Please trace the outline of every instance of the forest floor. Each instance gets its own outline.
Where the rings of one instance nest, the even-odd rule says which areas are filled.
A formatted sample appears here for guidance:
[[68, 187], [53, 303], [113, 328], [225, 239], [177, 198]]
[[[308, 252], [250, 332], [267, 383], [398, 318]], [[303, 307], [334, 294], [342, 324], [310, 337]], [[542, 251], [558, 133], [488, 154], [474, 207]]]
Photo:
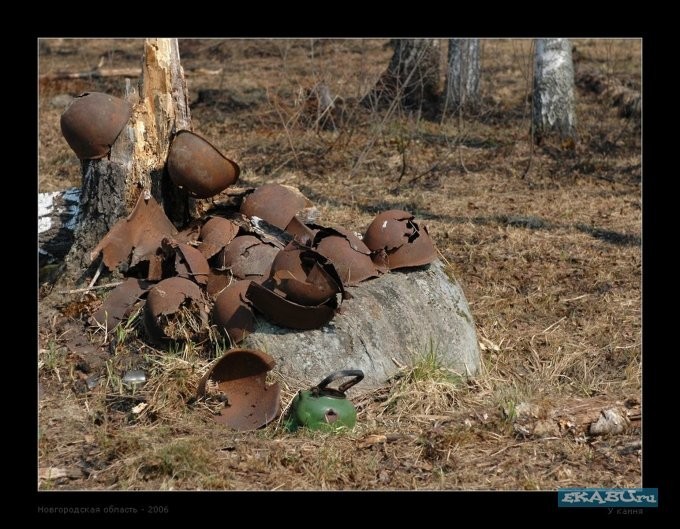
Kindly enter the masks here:
[[[252, 433], [231, 433], [215, 425], [206, 409], [187, 405], [208, 362], [188, 349], [158, 351], [138, 341], [133, 317], [103, 366], [105, 383], [84, 390], [81, 359], [69, 349], [69, 333], [97, 307], [101, 295], [63, 294], [41, 284], [39, 328], [39, 486], [41, 490], [396, 489], [552, 490], [563, 487], [633, 487], [641, 485], [641, 436], [638, 419], [619, 435], [592, 436], [560, 423], [556, 417], [573, 409], [636, 408], [641, 398], [641, 139], [639, 119], [623, 117], [606, 92], [598, 94], [579, 83], [577, 87], [578, 142], [573, 150], [548, 145], [532, 147], [530, 135], [532, 60], [529, 40], [482, 40], [482, 103], [480, 109], [444, 119], [429, 119], [397, 109], [390, 114], [360, 108], [355, 101], [368, 92], [387, 65], [392, 51], [386, 40], [180, 40], [180, 53], [187, 78], [194, 128], [242, 166], [241, 186], [275, 182], [295, 185], [321, 209], [323, 223], [363, 231], [379, 210], [407, 209], [426, 222], [450, 273], [460, 282], [473, 312], [482, 351], [483, 372], [465, 384], [452, 382], [435, 359], [425, 357], [380, 388], [357, 398], [358, 426], [347, 434], [284, 433], [276, 422]], [[42, 80], [39, 87], [39, 192], [80, 186], [80, 164], [60, 134], [59, 118], [70, 96], [89, 90], [122, 95], [124, 84], [121, 77]], [[101, 62], [102, 68], [139, 68], [143, 40], [41, 40], [39, 56], [40, 74], [90, 71]], [[573, 40], [576, 78], [588, 70], [617, 85], [640, 91], [641, 53], [639, 40]], [[320, 81], [345, 100], [345, 121], [335, 130], [317, 130], [315, 105], [308, 92]], [[151, 381], [133, 396], [119, 385], [124, 364], [116, 359], [143, 355]], [[299, 387], [284, 382], [284, 406]], [[91, 347], [109, 349], [94, 333]]]

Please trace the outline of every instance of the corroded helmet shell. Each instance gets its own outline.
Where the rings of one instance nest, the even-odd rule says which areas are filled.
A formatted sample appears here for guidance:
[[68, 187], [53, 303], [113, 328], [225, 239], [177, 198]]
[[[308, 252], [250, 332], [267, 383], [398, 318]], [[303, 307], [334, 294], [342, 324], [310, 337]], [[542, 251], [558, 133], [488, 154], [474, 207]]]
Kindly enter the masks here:
[[99, 159], [108, 155], [113, 144], [130, 118], [132, 110], [131, 106], [127, 101], [104, 93], [94, 92], [90, 93], [84, 93], [74, 99], [62, 115], [60, 122], [62, 133], [68, 144], [81, 160]]
[[205, 313], [201, 290], [197, 284], [187, 279], [179, 277], [172, 277], [158, 282], [149, 292], [145, 308], [144, 322], [147, 333], [153, 341], [158, 342], [169, 339], [182, 339], [186, 336], [179, 332], [182, 327], [192, 327], [184, 325], [167, 325], [169, 319], [177, 319], [178, 324], [184, 318], [180, 314], [182, 306], [187, 306], [195, 319], [201, 323], [201, 327], [207, 327], [207, 313]]
[[280, 408], [280, 387], [278, 383], [267, 385], [266, 380], [267, 373], [276, 365], [274, 358], [262, 351], [247, 349], [232, 349], [224, 354], [213, 366], [199, 383], [197, 397], [223, 396], [226, 402], [218, 415], [214, 416], [214, 421], [239, 431], [254, 430], [270, 422], [278, 415]]
[[169, 150], [167, 165], [168, 172], [175, 185], [185, 188], [189, 194], [196, 198], [208, 198], [217, 194], [236, 182], [240, 173], [240, 168], [235, 162], [225, 157], [208, 141], [192, 132], [184, 130], [178, 132], [174, 138]]
[[359, 238], [349, 231], [342, 228], [331, 229], [327, 228], [317, 232], [314, 241], [314, 249], [332, 262], [345, 286], [354, 285], [367, 279], [377, 277], [380, 272], [371, 259], [371, 251]]
[[215, 302], [213, 310], [213, 321], [222, 331], [228, 334], [233, 343], [239, 343], [249, 334], [255, 331], [255, 318], [252, 310], [248, 304], [244, 301], [246, 292], [250, 284], [250, 280], [241, 280], [230, 285], [220, 293]]
[[379, 261], [383, 258], [390, 269], [420, 266], [428, 264], [436, 258], [436, 250], [425, 225], [416, 222], [413, 215], [407, 212], [399, 210], [389, 210], [378, 215], [369, 226], [362, 242], [373, 252], [385, 252], [382, 257], [377, 253], [373, 256]]
[[239, 212], [249, 217], [256, 216], [281, 229], [285, 230], [295, 215], [301, 210], [310, 205], [309, 201], [300, 191], [293, 187], [274, 183], [261, 185], [252, 193], [245, 197]]
[[219, 268], [230, 268], [234, 276], [239, 279], [247, 279], [256, 280], [265, 276], [269, 273], [272, 263], [279, 252], [278, 248], [271, 244], [267, 243], [256, 237], [251, 235], [242, 235], [234, 238], [222, 251], [218, 256], [217, 261]]

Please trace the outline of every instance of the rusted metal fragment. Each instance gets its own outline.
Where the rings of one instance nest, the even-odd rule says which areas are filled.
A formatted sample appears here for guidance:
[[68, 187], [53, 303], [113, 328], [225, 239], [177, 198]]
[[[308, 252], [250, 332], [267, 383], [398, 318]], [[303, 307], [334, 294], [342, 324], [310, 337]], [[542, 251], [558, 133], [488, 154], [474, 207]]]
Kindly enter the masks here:
[[154, 282], [159, 281], [163, 278], [163, 258], [161, 254], [157, 254], [149, 258], [148, 263], [147, 280]]
[[206, 287], [207, 292], [212, 299], [216, 298], [219, 294], [233, 282], [233, 276], [231, 272], [227, 270], [218, 270], [211, 268], [208, 277], [208, 281]]
[[168, 172], [175, 185], [185, 188], [189, 194], [196, 198], [208, 198], [217, 194], [236, 182], [240, 173], [240, 168], [235, 162], [227, 158], [215, 147], [205, 139], [194, 133], [183, 129], [176, 134], [170, 146], [167, 163]]
[[211, 258], [231, 242], [237, 235], [239, 230], [239, 226], [232, 222], [222, 217], [212, 217], [202, 226], [200, 234], [201, 244], [198, 248], [205, 257], [207, 259]]
[[108, 332], [116, 328], [121, 321], [127, 316], [136, 302], [144, 296], [152, 285], [148, 282], [133, 278], [128, 278], [108, 294], [102, 305], [91, 317], [91, 325], [104, 325]]
[[229, 268], [237, 279], [253, 279], [262, 278], [268, 275], [273, 261], [280, 249], [272, 244], [267, 243], [254, 236], [248, 235], [235, 237], [224, 249], [218, 256], [218, 268]]
[[308, 247], [293, 241], [278, 253], [272, 264], [269, 278], [279, 290], [287, 294], [286, 281], [293, 285], [292, 280], [315, 285], [320, 289], [342, 294], [345, 298], [345, 292], [342, 285], [342, 281], [332, 263], [324, 256]]
[[197, 394], [198, 398], [217, 398], [226, 402], [218, 415], [214, 417], [217, 422], [239, 431], [245, 431], [257, 429], [272, 421], [278, 415], [280, 408], [280, 387], [278, 383], [267, 386], [266, 379], [267, 374], [275, 365], [274, 359], [262, 351], [246, 349], [233, 349], [224, 354], [205, 375], [199, 383]]
[[190, 222], [188, 226], [183, 229], [174, 237], [175, 241], [190, 244], [194, 244], [199, 239], [201, 231], [202, 223], [201, 219], [195, 219]]
[[378, 215], [369, 226], [364, 237], [363, 241], [368, 248], [375, 253], [375, 261], [380, 265], [384, 264], [391, 269], [420, 266], [431, 263], [437, 256], [436, 250], [430, 237], [426, 226], [415, 222], [415, 217], [407, 212], [399, 210], [389, 210]]
[[320, 328], [333, 318], [337, 310], [337, 300], [334, 296], [327, 303], [316, 306], [303, 306], [288, 300], [256, 282], [251, 282], [246, 293], [246, 298], [268, 319], [279, 326], [302, 330], [306, 330]]
[[375, 264], [371, 258], [371, 250], [355, 235], [349, 231], [342, 228], [324, 228], [316, 233], [312, 245], [316, 251], [330, 260], [335, 267], [343, 284], [347, 286], [353, 286], [367, 279], [378, 277], [380, 273], [386, 271]]
[[310, 245], [315, 236], [318, 231], [309, 227], [295, 216], [286, 227], [285, 231], [294, 236], [295, 240], [304, 245]]
[[142, 192], [132, 213], [125, 219], [119, 220], [102, 239], [90, 255], [92, 261], [102, 252], [103, 262], [110, 271], [124, 263], [133, 266], [142, 261], [149, 261], [149, 279], [154, 280], [160, 279], [159, 271], [162, 260], [161, 243], [164, 237], [173, 237], [177, 231], [160, 206], [151, 195], [145, 198], [146, 193]]
[[269, 280], [263, 285], [283, 295], [288, 301], [306, 306], [313, 306], [321, 304], [338, 294], [344, 294], [341, 281], [335, 269], [326, 258], [314, 251], [300, 246], [295, 243], [291, 243], [279, 253], [272, 264]]
[[303, 267], [303, 262], [301, 256], [305, 249], [294, 243], [289, 244], [277, 254], [271, 265], [270, 277], [274, 277], [276, 273], [285, 272], [289, 276], [301, 281], [306, 280], [307, 272]]
[[90, 93], [84, 93], [74, 99], [70, 105], [62, 115], [60, 122], [62, 134], [71, 148], [81, 160], [104, 158], [109, 154], [112, 146], [130, 118], [132, 110], [131, 106], [127, 101], [104, 93], [94, 92]]
[[178, 277], [163, 280], [149, 291], [145, 308], [144, 324], [148, 334], [153, 341], [158, 342], [169, 339], [176, 340], [186, 340], [202, 337], [207, 330], [207, 312], [200, 288], [197, 284], [187, 279]]
[[341, 292], [338, 285], [332, 277], [318, 263], [314, 263], [304, 282], [290, 276], [286, 271], [276, 273], [273, 278], [275, 286], [275, 289], [283, 293], [286, 299], [295, 303], [306, 306], [314, 306], [325, 302], [333, 296]]
[[245, 294], [251, 281], [245, 280], [233, 282], [230, 286], [223, 290], [216, 300], [213, 309], [213, 321], [218, 327], [222, 331], [226, 333], [234, 344], [238, 343], [244, 339], [250, 333], [254, 332], [255, 326], [255, 317], [251, 308], [248, 304], [245, 298]]
[[258, 217], [279, 228], [285, 230], [297, 212], [312, 204], [297, 188], [274, 183], [261, 186], [244, 198], [240, 210], [245, 215], [249, 217]]
[[162, 242], [164, 248], [169, 249], [175, 253], [175, 270], [178, 276], [183, 278], [190, 279], [201, 285], [206, 285], [208, 281], [208, 276], [210, 272], [210, 268], [206, 258], [199, 250], [187, 244], [174, 241], [166, 238]]

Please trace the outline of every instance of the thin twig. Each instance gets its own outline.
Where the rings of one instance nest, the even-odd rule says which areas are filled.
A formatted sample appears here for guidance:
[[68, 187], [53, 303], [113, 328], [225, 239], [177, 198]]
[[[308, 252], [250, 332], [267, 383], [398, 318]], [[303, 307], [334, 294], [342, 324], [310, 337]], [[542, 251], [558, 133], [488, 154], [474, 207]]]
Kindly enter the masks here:
[[103, 258], [100, 262], [98, 267], [91, 281], [88, 286], [88, 289], [91, 289], [95, 284], [100, 275], [104, 265], [104, 261]]
[[406, 365], [398, 361], [395, 357], [391, 357], [392, 360], [396, 366], [400, 369], [406, 369], [407, 367]]
[[495, 452], [485, 457], [492, 457], [497, 455], [509, 449], [514, 448], [520, 447], [527, 444], [544, 441], [553, 440], [559, 440], [563, 438], [559, 437], [545, 437], [537, 439], [529, 440], [524, 442], [506, 446]]
[[566, 316], [564, 316], [546, 328], [540, 333], [538, 334], [544, 334], [551, 329], [557, 325], [561, 322], [566, 319]]
[[406, 171], [407, 166], [406, 159], [406, 149], [404, 148], [401, 153], [402, 157], [402, 165], [400, 173], [398, 180], [398, 183], [401, 183], [401, 181]]
[[413, 183], [417, 180], [430, 173], [438, 169], [440, 165], [441, 162], [435, 162], [430, 168], [422, 172], [414, 177], [408, 182], [409, 184]]
[[120, 285], [124, 282], [123, 281], [115, 282], [102, 285], [94, 286], [83, 288], [69, 290], [57, 292], [59, 294], [72, 294], [88, 292], [88, 291], [115, 287]]
[[[466, 174], [470, 174], [470, 172], [466, 166], [463, 157], [462, 151], [463, 143], [462, 145], [463, 127], [463, 99], [461, 95], [461, 101], [458, 106], [458, 130], [459, 138], [457, 142], [457, 151], [459, 159], [459, 162], [463, 170]], [[462, 85], [462, 74], [459, 81]], [[462, 86], [460, 88], [460, 92], [462, 95]]]
[[559, 300], [562, 302], [570, 302], [585, 298], [589, 296], [591, 294], [584, 294], [576, 297], [565, 299]]
[[284, 128], [285, 134], [293, 155], [296, 161], [298, 168], [302, 166], [301, 165], [296, 148], [295, 148], [293, 140], [290, 133], [289, 126], [289, 122], [286, 122], [276, 101], [269, 97], [270, 101], [272, 101], [273, 106]]

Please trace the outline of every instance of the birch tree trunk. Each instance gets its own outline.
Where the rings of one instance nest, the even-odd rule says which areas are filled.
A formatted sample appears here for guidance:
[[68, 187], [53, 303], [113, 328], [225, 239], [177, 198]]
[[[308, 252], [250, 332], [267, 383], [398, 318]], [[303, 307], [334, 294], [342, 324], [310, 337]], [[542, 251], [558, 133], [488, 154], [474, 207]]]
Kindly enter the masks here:
[[439, 64], [439, 39], [395, 39], [394, 44], [394, 52], [387, 69], [383, 74], [372, 91], [364, 98], [363, 102], [371, 107], [378, 108], [390, 105], [396, 100], [402, 103], [405, 108], [416, 109], [429, 108], [437, 102], [440, 69]]
[[82, 161], [82, 183], [79, 213], [72, 246], [65, 260], [65, 268], [59, 280], [62, 285], [82, 282], [92, 271], [93, 266], [89, 260], [90, 252], [117, 221], [131, 212], [141, 192], [147, 190], [164, 207], [169, 218], [177, 225], [185, 223], [197, 207], [184, 191], [173, 185], [164, 169], [171, 138], [175, 131], [182, 129], [192, 129], [186, 85], [180, 61], [177, 39], [147, 39], [145, 43], [141, 78], [137, 90], [126, 81], [126, 98], [133, 107], [132, 116], [112, 147], [109, 159]]
[[480, 39], [450, 39], [449, 42], [445, 97], [445, 112], [454, 113], [463, 108], [475, 109], [478, 105], [480, 97]]
[[571, 42], [567, 39], [535, 39], [535, 63], [533, 101], [533, 115], [534, 137], [537, 144], [550, 135], [558, 135], [562, 142], [573, 145], [576, 133], [575, 128], [576, 123], [574, 93], [574, 71], [572, 59]]

